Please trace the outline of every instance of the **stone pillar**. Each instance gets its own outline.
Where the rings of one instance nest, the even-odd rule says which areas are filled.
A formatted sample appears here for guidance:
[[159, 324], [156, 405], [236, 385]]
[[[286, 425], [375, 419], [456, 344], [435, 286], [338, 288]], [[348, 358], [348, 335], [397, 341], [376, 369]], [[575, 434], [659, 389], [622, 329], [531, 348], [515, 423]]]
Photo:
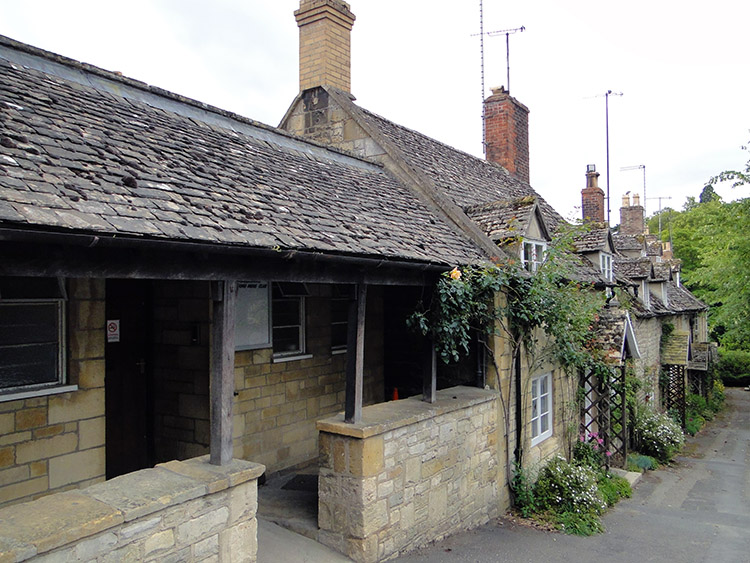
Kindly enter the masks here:
[[299, 63], [300, 81], [300, 91], [319, 86], [328, 85], [349, 92], [351, 88], [351, 46], [350, 37], [355, 17], [350, 10], [349, 4], [340, 0], [301, 0], [300, 8], [294, 13], [300, 32], [300, 59]]
[[501, 165], [513, 175], [523, 182], [530, 183], [528, 115], [528, 108], [510, 95], [501, 87], [492, 90], [492, 95], [484, 101], [484, 120], [486, 159]]

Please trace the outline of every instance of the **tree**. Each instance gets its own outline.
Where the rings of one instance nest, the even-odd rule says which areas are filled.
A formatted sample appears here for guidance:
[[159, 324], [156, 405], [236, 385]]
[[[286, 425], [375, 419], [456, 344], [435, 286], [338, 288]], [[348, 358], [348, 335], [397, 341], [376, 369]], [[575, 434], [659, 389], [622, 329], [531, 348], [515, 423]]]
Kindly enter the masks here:
[[[741, 185], [750, 184], [750, 159], [748, 159], [742, 170], [730, 170], [724, 171], [710, 179], [707, 183], [706, 187], [712, 187], [714, 184], [726, 181], [733, 181], [732, 187], [736, 187]], [[742, 150], [750, 152], [750, 141], [748, 144], [741, 147]]]

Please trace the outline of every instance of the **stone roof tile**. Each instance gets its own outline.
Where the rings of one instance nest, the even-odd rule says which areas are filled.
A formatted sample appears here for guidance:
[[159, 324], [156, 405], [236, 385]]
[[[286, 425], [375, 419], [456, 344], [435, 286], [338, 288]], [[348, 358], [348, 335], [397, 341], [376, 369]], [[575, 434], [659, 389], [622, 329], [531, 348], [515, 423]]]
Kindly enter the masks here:
[[465, 263], [482, 260], [483, 252], [380, 166], [293, 137], [283, 132], [127, 79], [0, 38], [0, 181], [0, 220], [16, 226], [47, 227], [82, 232], [208, 242], [219, 245], [244, 245], [364, 255], [446, 264]]

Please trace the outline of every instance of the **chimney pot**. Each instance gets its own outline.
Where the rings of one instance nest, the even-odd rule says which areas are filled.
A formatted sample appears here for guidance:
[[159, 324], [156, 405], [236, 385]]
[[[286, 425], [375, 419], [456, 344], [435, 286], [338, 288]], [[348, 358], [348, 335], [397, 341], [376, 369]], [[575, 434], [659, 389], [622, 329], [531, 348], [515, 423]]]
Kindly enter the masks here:
[[630, 198], [629, 193], [627, 193], [622, 196], [622, 207], [630, 207]]
[[633, 197], [633, 201], [632, 205], [635, 206], [640, 206], [640, 195], [638, 194], [634, 194]]

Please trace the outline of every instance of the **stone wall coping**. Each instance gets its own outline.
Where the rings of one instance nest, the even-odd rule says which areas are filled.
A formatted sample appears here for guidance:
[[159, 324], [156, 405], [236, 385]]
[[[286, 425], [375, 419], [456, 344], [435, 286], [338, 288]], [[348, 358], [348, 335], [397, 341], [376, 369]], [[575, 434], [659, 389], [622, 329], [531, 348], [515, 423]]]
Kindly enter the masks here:
[[65, 545], [71, 544], [118, 525], [193, 499], [230, 488], [259, 477], [265, 470], [264, 465], [236, 459], [223, 466], [210, 465], [208, 455], [183, 461], [171, 461], [152, 468], [134, 472], [79, 490], [53, 494], [28, 502], [0, 509], [0, 561], [22, 561]]
[[378, 435], [402, 427], [407, 426], [457, 410], [494, 400], [497, 396], [495, 392], [477, 388], [459, 386], [437, 391], [436, 402], [431, 404], [423, 401], [420, 396], [381, 403], [364, 407], [362, 413], [362, 421], [358, 423], [344, 423], [344, 413], [335, 416], [317, 421], [318, 431], [363, 439]]

